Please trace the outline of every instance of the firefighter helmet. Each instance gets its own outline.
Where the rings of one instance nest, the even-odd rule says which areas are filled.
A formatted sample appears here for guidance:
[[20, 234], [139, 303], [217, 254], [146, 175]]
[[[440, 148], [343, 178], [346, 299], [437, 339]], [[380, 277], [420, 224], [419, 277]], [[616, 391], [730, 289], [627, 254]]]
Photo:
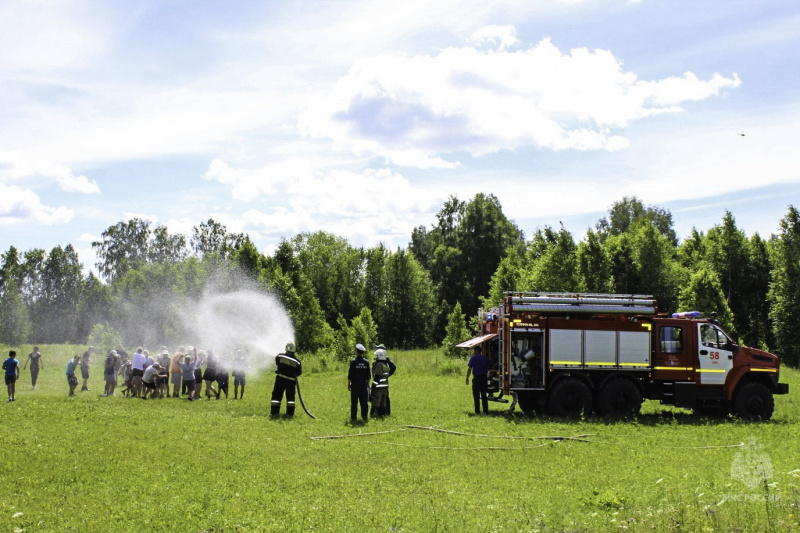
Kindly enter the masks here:
[[286, 344], [285, 348], [285, 352], [288, 353], [294, 353], [296, 352], [296, 348], [294, 343], [292, 342], [290, 342]]

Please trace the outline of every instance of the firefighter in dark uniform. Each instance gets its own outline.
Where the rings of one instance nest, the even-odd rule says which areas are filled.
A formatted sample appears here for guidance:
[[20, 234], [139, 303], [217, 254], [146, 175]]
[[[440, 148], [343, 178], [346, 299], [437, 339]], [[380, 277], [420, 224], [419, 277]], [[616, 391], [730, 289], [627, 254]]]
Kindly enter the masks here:
[[285, 348], [285, 353], [278, 354], [276, 357], [276, 377], [271, 399], [271, 416], [275, 417], [279, 415], [281, 402], [285, 391], [287, 403], [286, 415], [290, 417], [294, 415], [295, 407], [296, 382], [302, 371], [301, 362], [297, 359], [295, 354], [296, 350], [294, 343], [288, 342]]
[[356, 345], [356, 357], [350, 361], [348, 376], [348, 389], [351, 394], [351, 421], [355, 421], [359, 404], [361, 411], [361, 418], [365, 423], [368, 419], [369, 387], [369, 383], [371, 379], [371, 374], [369, 362], [364, 356], [366, 350], [364, 346], [360, 343]]

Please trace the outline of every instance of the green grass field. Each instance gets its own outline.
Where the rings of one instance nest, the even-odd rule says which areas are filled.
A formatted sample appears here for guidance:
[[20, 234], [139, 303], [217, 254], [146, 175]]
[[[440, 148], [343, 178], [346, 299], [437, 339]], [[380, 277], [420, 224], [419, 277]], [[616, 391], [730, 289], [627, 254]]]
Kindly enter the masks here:
[[[0, 438], [0, 531], [201, 531], [506, 532], [529, 531], [787, 531], [800, 529], [800, 454], [798, 446], [800, 372], [783, 369], [782, 381], [791, 383], [791, 395], [776, 397], [775, 417], [766, 424], [705, 418], [647, 401], [639, 419], [628, 422], [584, 421], [499, 415], [504, 406], [490, 403], [498, 416], [471, 416], [471, 392], [464, 382], [465, 361], [451, 362], [431, 351], [389, 352], [399, 369], [391, 381], [392, 416], [360, 426], [349, 426], [349, 396], [344, 365], [323, 369], [318, 361], [306, 360], [301, 384], [306, 404], [319, 419], [311, 420], [299, 409], [294, 419], [271, 419], [267, 416], [273, 374], [250, 375], [244, 400], [190, 402], [176, 399], [147, 400], [102, 397], [102, 366], [96, 360], [89, 391], [68, 398], [64, 370], [70, 351], [68, 347], [43, 347], [45, 367], [33, 392], [27, 370], [18, 383], [18, 402], [1, 404], [3, 428]], [[731, 471], [754, 475], [757, 483], [750, 487]], [[760, 476], [752, 458], [770, 459]], [[22, 363], [31, 347], [17, 347]], [[412, 428], [407, 426], [442, 429], [467, 435]]]

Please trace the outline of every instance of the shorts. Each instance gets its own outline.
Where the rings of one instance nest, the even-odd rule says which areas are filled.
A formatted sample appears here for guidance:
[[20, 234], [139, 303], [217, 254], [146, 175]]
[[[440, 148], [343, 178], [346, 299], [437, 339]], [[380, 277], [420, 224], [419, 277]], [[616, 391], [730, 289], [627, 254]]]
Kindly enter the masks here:
[[76, 374], [69, 374], [68, 376], [67, 374], [68, 385], [71, 386], [76, 386], [78, 383], [78, 378], [74, 375]]
[[116, 383], [116, 374], [104, 374], [104, 378], [105, 382], [112, 383]]
[[243, 375], [238, 375], [234, 374], [234, 386], [244, 386], [246, 383], [245, 376]]
[[143, 382], [146, 389], [155, 389], [156, 387], [156, 383], [154, 382], [149, 382], [151, 383], [145, 382]]
[[180, 373], [176, 373], [171, 375], [171, 383], [176, 386], [180, 386], [182, 378]]
[[83, 379], [89, 379], [89, 369], [84, 367], [85, 366], [81, 366], [81, 374]]
[[17, 375], [15, 374], [8, 374], [6, 375], [5, 376], [5, 381], [6, 385], [11, 385], [15, 383], [17, 379]]
[[193, 392], [196, 386], [196, 381], [194, 380], [184, 380], [183, 383], [187, 388], [190, 394]]
[[165, 385], [168, 383], [168, 377], [164, 376], [165, 377], [157, 376], [155, 379], [156, 386]]
[[138, 376], [141, 377], [143, 376], [143, 370], [139, 369], [132, 369], [132, 371], [131, 376], [134, 377]]
[[195, 379], [193, 380], [196, 382], [198, 382], [202, 381], [202, 370], [198, 368], [194, 370], [194, 375]]

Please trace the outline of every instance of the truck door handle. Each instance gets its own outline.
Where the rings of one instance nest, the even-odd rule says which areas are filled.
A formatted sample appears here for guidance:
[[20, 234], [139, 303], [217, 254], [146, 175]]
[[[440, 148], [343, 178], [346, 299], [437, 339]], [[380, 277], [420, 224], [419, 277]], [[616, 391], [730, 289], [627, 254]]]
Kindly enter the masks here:
[[708, 355], [708, 351], [706, 350], [702, 350], [698, 353], [700, 353], [700, 355]]
[[728, 355], [728, 359], [732, 359], [731, 360], [733, 359], [733, 355], [731, 354], [732, 355]]

